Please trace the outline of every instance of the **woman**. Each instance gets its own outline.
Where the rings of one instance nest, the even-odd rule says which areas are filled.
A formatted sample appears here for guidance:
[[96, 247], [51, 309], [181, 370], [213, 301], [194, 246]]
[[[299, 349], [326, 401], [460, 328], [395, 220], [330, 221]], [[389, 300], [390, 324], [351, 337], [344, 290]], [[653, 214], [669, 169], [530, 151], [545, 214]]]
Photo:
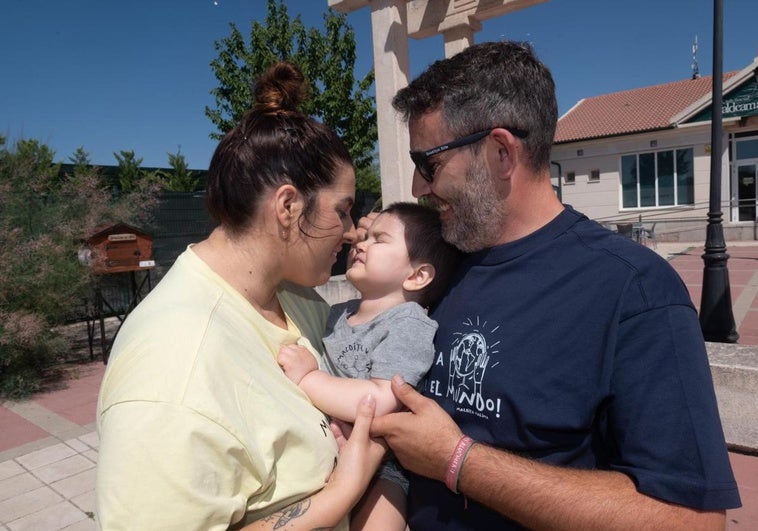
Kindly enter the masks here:
[[97, 403], [100, 444], [97, 477], [97, 520], [102, 529], [239, 529], [249, 529], [346, 527], [348, 513], [368, 483], [384, 449], [367, 437], [374, 404], [369, 398], [359, 407], [359, 420], [334, 469], [339, 447], [326, 419], [276, 365], [279, 347], [297, 342], [319, 356], [328, 306], [308, 287], [326, 282], [341, 246], [355, 236], [350, 214], [354, 198], [355, 179], [348, 151], [333, 131], [297, 111], [304, 89], [304, 78], [292, 64], [280, 63], [271, 68], [256, 84], [254, 109], [219, 143], [210, 164], [206, 194], [208, 210], [220, 224], [207, 239], [188, 248], [149, 296], [129, 316], [116, 339]]

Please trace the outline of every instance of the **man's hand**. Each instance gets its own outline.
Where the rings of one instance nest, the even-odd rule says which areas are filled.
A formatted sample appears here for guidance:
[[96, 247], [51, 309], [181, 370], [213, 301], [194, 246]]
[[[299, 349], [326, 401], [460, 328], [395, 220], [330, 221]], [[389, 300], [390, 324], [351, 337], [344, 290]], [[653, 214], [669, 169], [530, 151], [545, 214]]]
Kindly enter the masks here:
[[431, 478], [444, 481], [448, 461], [463, 434], [456, 424], [440, 406], [432, 400], [424, 397], [417, 392], [398, 375], [392, 378], [392, 390], [399, 401], [403, 403], [409, 410], [390, 414], [375, 418], [371, 426], [371, 435], [384, 437], [402, 465], [413, 472]]
[[298, 385], [305, 375], [313, 371], [318, 370], [318, 364], [312, 353], [304, 347], [296, 344], [282, 346], [277, 357], [277, 361], [289, 379]]
[[[477, 444], [471, 450], [460, 473], [458, 487], [466, 496], [530, 528], [539, 529], [628, 530], [641, 529], [723, 530], [725, 522], [724, 511], [700, 511], [661, 501], [638, 492], [633, 481], [623, 473], [604, 470], [584, 470], [558, 467], [522, 457], [482, 444]], [[403, 466], [415, 473], [444, 482], [448, 461], [463, 432], [437, 403], [419, 394], [396, 375], [392, 381], [392, 389], [396, 396], [410, 411], [390, 414], [375, 418], [371, 427], [371, 436], [383, 436]]]
[[368, 231], [370, 227], [379, 214], [378, 212], [371, 212], [360, 218], [355, 230], [356, 238], [352, 245], [347, 258], [347, 268], [350, 268], [356, 256], [356, 249], [355, 244], [366, 240], [368, 236]]

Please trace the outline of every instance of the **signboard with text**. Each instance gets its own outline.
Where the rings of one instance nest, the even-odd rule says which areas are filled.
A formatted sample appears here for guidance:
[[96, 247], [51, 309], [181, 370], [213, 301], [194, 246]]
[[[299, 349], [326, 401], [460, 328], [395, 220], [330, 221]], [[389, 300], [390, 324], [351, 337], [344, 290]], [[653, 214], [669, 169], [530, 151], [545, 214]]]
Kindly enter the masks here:
[[[758, 115], [758, 79], [754, 75], [750, 80], [724, 96], [722, 102], [722, 119], [738, 117], [738, 118]], [[712, 117], [712, 106], [710, 106], [687, 122], [693, 122], [710, 121]]]

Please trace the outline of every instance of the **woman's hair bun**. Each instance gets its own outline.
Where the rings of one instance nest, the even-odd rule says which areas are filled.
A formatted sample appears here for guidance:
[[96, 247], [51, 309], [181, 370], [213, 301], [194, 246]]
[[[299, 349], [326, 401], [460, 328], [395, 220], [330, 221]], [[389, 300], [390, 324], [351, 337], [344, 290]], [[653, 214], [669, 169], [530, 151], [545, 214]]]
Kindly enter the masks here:
[[288, 113], [297, 112], [299, 105], [306, 97], [306, 90], [305, 79], [299, 68], [291, 62], [282, 61], [275, 64], [267, 69], [260, 77], [254, 88], [255, 105], [253, 109], [254, 113], [269, 114]]

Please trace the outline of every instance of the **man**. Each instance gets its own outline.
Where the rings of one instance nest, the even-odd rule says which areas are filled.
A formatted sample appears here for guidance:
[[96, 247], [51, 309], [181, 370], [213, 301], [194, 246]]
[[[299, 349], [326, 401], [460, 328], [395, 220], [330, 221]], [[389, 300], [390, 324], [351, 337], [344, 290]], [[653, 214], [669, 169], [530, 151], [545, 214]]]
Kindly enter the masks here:
[[410, 411], [375, 418], [371, 434], [384, 436], [403, 465], [412, 472], [409, 500], [409, 525], [414, 530], [513, 529], [724, 529], [725, 509], [740, 506], [720, 423], [708, 362], [696, 312], [679, 277], [667, 263], [650, 250], [606, 230], [557, 200], [549, 179], [549, 156], [558, 116], [552, 77], [525, 43], [499, 42], [472, 46], [452, 58], [437, 62], [398, 94], [392, 103], [408, 122], [414, 164], [413, 194], [440, 209], [445, 239], [469, 253], [443, 301], [431, 313], [440, 326], [435, 340], [436, 358], [421, 396], [396, 376], [392, 388]]

